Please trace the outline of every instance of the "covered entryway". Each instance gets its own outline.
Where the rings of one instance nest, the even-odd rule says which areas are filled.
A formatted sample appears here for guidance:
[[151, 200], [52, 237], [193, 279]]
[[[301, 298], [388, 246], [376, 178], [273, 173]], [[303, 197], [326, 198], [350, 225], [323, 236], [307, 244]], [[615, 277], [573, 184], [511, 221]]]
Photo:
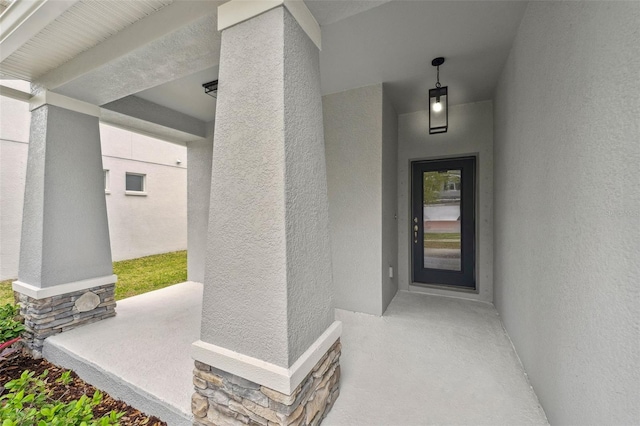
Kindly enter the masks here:
[[[636, 185], [625, 185], [637, 167], [640, 53], [636, 39], [640, 5], [634, 2], [268, 1], [190, 1], [150, 0], [142, 2], [15, 0], [1, 18], [0, 74], [32, 82], [33, 94], [1, 87], [1, 94], [30, 102], [31, 127], [19, 279], [13, 288], [21, 294], [29, 345], [36, 355], [45, 344], [45, 353], [82, 363], [98, 382], [112, 366], [122, 367], [110, 377], [114, 383], [135, 382], [139, 367], [156, 368], [151, 380], [165, 380], [153, 357], [166, 355], [167, 337], [194, 339], [171, 362], [185, 390], [191, 376], [191, 409], [200, 425], [229, 421], [315, 424], [332, 421], [361, 423], [392, 422], [391, 412], [403, 421], [448, 422], [545, 421], [525, 379], [529, 377], [552, 423], [639, 423], [638, 278], [639, 200]], [[201, 301], [196, 291], [183, 300], [157, 292], [155, 303], [175, 306], [159, 331], [141, 317], [147, 298], [122, 302], [124, 314], [115, 317], [114, 288], [98, 126], [102, 120], [187, 145], [189, 153], [189, 279], [203, 283]], [[476, 293], [426, 287], [412, 280], [411, 162], [415, 160], [475, 156], [477, 168]], [[430, 59], [445, 56], [440, 78], [449, 88], [447, 133], [430, 134], [427, 93], [436, 80]], [[166, 338], [152, 338], [153, 351], [114, 329], [146, 325]], [[215, 108], [202, 108], [203, 82], [220, 79]], [[158, 397], [155, 402], [185, 422], [182, 396], [174, 402]], [[524, 376], [493, 307], [494, 302], [529, 375]], [[165, 390], [142, 379], [139, 394]], [[91, 346], [110, 349], [99, 357], [85, 350]], [[124, 345], [131, 351], [126, 366], [118, 355]], [[189, 351], [196, 362], [186, 368]], [[198, 288], [190, 283], [173, 291]]]

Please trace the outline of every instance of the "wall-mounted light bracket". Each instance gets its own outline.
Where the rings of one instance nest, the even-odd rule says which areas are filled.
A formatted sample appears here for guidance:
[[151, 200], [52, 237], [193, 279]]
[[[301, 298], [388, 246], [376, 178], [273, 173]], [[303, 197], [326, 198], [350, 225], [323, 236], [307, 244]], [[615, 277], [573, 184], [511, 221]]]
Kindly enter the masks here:
[[205, 91], [205, 93], [217, 99], [218, 81], [219, 80], [215, 80], [210, 82], [202, 84], [203, 87]]

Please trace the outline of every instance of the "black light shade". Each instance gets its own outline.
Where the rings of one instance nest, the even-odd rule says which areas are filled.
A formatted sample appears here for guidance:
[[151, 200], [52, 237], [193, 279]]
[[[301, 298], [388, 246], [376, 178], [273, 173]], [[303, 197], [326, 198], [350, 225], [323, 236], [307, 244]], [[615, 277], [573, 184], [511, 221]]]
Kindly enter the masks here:
[[429, 90], [429, 134], [445, 133], [448, 129], [448, 105], [447, 86], [443, 87], [437, 87]]
[[439, 78], [439, 68], [445, 61], [445, 57], [437, 57], [432, 60], [432, 66], [436, 67], [437, 79], [435, 88], [429, 90], [429, 134], [447, 133], [448, 127], [448, 87], [442, 87]]
[[215, 80], [210, 82], [202, 84], [205, 90], [205, 93], [215, 98], [217, 97], [218, 81], [219, 80]]

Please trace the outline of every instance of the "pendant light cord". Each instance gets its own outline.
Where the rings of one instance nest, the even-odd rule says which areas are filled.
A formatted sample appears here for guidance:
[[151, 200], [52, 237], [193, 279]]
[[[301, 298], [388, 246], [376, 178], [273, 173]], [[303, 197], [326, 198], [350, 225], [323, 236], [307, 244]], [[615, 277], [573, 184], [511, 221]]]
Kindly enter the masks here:
[[439, 81], [439, 66], [435, 67], [437, 68], [437, 82], [435, 86], [437, 88], [441, 88], [441, 85]]

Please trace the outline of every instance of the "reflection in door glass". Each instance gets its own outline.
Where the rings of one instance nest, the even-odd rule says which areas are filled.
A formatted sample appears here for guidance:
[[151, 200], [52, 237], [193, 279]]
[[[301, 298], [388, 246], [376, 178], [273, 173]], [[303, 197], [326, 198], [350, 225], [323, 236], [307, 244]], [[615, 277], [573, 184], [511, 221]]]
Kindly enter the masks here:
[[425, 268], [461, 271], [461, 220], [460, 201], [461, 189], [461, 170], [446, 170], [444, 171], [433, 171], [423, 173], [424, 266]]

